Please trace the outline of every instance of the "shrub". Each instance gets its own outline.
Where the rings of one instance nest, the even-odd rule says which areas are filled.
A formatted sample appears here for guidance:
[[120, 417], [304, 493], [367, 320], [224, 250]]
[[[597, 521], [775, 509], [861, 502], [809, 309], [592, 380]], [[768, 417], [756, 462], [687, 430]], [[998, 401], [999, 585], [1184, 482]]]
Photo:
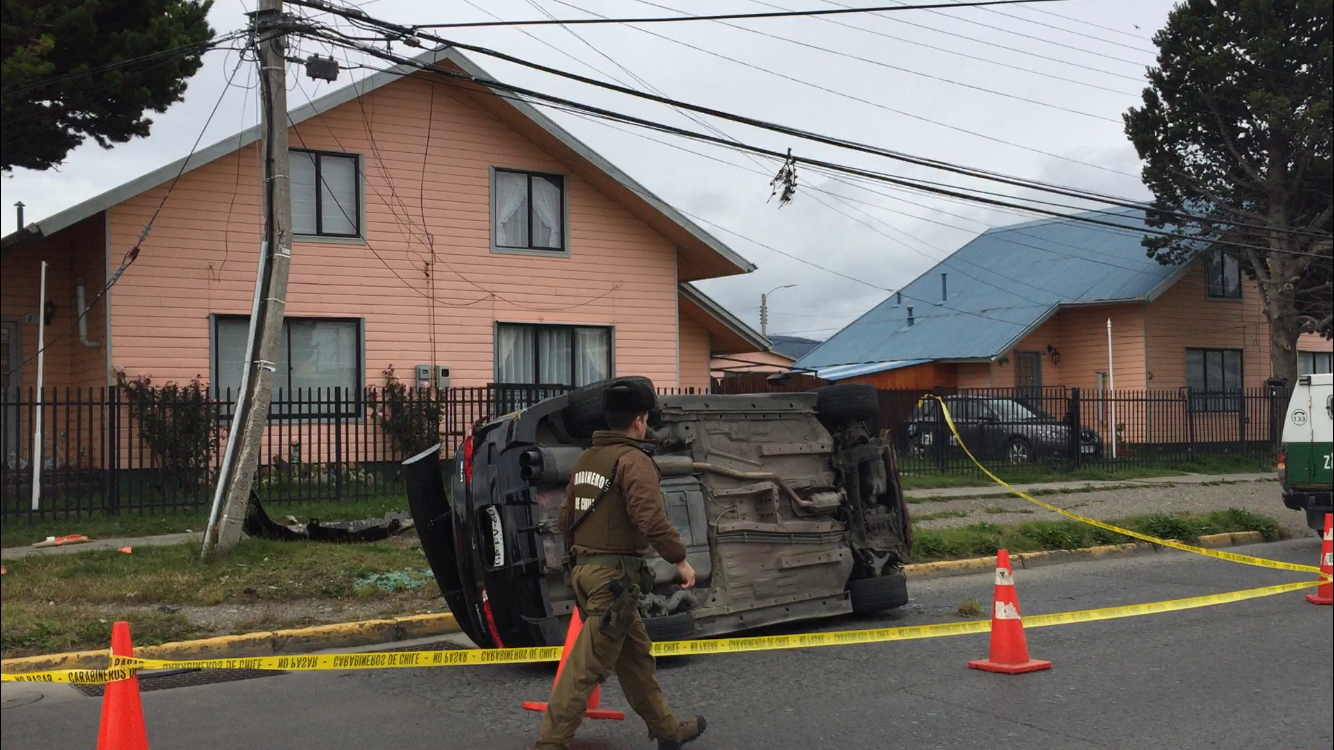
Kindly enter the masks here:
[[217, 440], [217, 404], [209, 394], [207, 385], [197, 376], [185, 385], [169, 382], [161, 386], [154, 386], [148, 374], [140, 374], [135, 380], [129, 380], [120, 366], [115, 369], [118, 383], [127, 395], [130, 412], [138, 427], [140, 440], [147, 446], [164, 482], [185, 488], [206, 484]]
[[424, 392], [417, 391], [397, 378], [393, 366], [391, 365], [383, 371], [385, 383], [380, 393], [372, 391], [369, 399], [374, 412], [393, 449], [403, 456], [411, 456], [440, 442], [440, 428], [444, 413], [444, 398], [434, 389]]

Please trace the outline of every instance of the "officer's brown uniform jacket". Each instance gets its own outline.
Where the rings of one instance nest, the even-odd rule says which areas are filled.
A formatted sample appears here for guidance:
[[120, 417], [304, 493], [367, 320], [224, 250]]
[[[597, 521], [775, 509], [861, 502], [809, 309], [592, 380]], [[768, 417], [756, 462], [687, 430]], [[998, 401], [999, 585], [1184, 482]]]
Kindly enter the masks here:
[[558, 525], [562, 534], [587, 508], [576, 508], [576, 497], [580, 504], [586, 504], [600, 492], [605, 481], [611, 480], [612, 486], [599, 503], [593, 515], [578, 525], [570, 550], [576, 555], [609, 554], [643, 556], [650, 545], [667, 561], [674, 564], [686, 559], [686, 548], [679, 534], [667, 517], [660, 487], [660, 476], [655, 462], [634, 440], [613, 432], [600, 431], [593, 434], [593, 445], [577, 461], [575, 471], [558, 514]]

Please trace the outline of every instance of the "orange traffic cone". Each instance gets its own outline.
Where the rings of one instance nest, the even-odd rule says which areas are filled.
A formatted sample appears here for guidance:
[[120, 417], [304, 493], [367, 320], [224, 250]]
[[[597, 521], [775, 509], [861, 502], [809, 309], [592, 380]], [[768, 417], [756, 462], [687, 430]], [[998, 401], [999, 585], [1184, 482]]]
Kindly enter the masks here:
[[[97, 750], [148, 750], [148, 746], [137, 676], [132, 676], [127, 679], [108, 683], [105, 688]], [[114, 622], [111, 643], [111, 651], [113, 655], [132, 657], [133, 651], [128, 623], [123, 621]]]
[[[1334, 574], [1334, 514], [1326, 513], [1325, 520], [1320, 565], [1321, 572], [1327, 576]], [[1309, 602], [1319, 605], [1334, 605], [1334, 584], [1327, 578], [1325, 583], [1320, 586], [1315, 594], [1309, 594], [1305, 596]]]
[[[570, 652], [582, 628], [582, 620], [577, 606], [573, 613], [567, 633], [556, 675], [553, 681], [553, 689], [558, 681]], [[624, 720], [625, 716], [624, 712], [600, 708], [600, 685], [597, 685], [590, 697], [583, 716], [595, 720]], [[548, 702], [525, 701], [522, 706], [526, 710], [543, 712], [547, 710]]]
[[1009, 674], [1037, 671], [1051, 668], [1051, 661], [1031, 659], [1028, 651], [1014, 586], [1012, 569], [1007, 550], [998, 550], [991, 631], [989, 659], [969, 661], [969, 668]]

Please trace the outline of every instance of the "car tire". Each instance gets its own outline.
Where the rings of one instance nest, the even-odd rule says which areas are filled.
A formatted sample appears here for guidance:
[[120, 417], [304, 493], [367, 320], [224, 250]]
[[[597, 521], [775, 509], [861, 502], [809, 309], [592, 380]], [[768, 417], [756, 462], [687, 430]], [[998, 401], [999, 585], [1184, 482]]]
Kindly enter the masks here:
[[1027, 439], [1020, 437], [1014, 437], [1006, 445], [1005, 454], [1007, 459], [1010, 464], [1017, 465], [1031, 463], [1034, 459], [1033, 448]]
[[695, 630], [695, 619], [692, 613], [687, 611], [669, 615], [645, 618], [643, 621], [650, 640], [654, 642], [668, 642], [693, 638]]
[[902, 606], [908, 603], [907, 580], [902, 570], [897, 570], [881, 577], [853, 580], [848, 587], [853, 612], [857, 614], [870, 614]]
[[567, 431], [574, 438], [589, 438], [594, 431], [607, 429], [603, 405], [603, 393], [609, 385], [617, 380], [641, 380], [651, 385], [649, 378], [632, 377], [602, 380], [576, 389], [568, 394], [563, 420]]
[[827, 386], [816, 390], [817, 400], [816, 409], [820, 419], [827, 424], [841, 424], [852, 421], [868, 420], [878, 417], [880, 413], [879, 394], [877, 389], [870, 384], [851, 383]]

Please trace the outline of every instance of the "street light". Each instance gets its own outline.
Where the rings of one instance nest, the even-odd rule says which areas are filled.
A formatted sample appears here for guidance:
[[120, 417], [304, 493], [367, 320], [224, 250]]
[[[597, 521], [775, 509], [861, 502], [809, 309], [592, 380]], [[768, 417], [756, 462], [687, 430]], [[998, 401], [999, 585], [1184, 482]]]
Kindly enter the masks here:
[[761, 335], [767, 339], [768, 307], [767, 303], [768, 297], [778, 290], [796, 287], [798, 284], [787, 284], [776, 287], [768, 292], [761, 295], [760, 317]]

